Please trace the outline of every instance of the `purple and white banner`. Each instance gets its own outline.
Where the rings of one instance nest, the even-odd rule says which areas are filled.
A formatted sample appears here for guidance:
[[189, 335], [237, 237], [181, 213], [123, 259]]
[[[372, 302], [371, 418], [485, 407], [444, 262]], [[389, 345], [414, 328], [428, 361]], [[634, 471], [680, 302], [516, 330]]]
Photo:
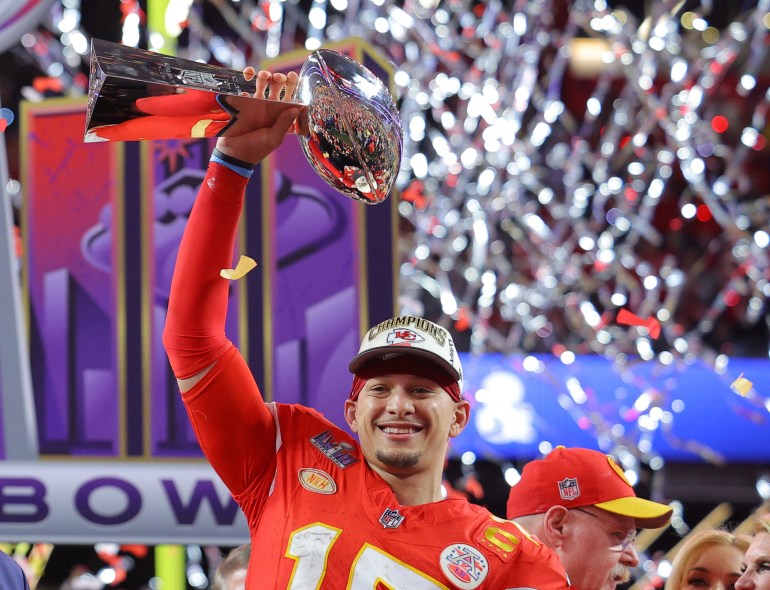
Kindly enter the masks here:
[[60, 461], [41, 463], [0, 461], [0, 528], [3, 540], [9, 542], [38, 542], [80, 544], [99, 542], [158, 544], [194, 543], [208, 545], [237, 545], [249, 540], [245, 517], [214, 471], [204, 462], [110, 462]]

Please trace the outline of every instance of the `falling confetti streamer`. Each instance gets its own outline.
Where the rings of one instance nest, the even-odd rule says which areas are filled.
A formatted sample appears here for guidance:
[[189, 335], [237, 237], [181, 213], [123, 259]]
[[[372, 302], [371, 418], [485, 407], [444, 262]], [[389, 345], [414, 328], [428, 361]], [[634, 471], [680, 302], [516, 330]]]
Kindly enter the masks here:
[[237, 280], [241, 278], [257, 266], [256, 261], [247, 256], [241, 255], [234, 269], [220, 269], [220, 277], [230, 280]]
[[737, 379], [730, 385], [731, 389], [736, 393], [744, 397], [746, 397], [751, 391], [753, 386], [752, 382], [743, 377], [743, 373], [741, 373]]
[[648, 332], [653, 339], [657, 339], [660, 335], [661, 327], [659, 321], [653, 317], [643, 319], [625, 309], [621, 309], [618, 313], [617, 318], [617, 322], [620, 324], [642, 327], [646, 328]]

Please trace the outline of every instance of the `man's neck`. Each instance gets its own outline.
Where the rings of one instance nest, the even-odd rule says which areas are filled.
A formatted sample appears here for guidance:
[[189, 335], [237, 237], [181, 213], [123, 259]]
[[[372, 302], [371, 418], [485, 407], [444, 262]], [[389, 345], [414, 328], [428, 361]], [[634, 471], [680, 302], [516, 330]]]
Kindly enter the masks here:
[[425, 504], [442, 500], [441, 472], [435, 474], [429, 471], [423, 471], [406, 475], [385, 471], [379, 467], [370, 464], [370, 467], [388, 483], [400, 504], [404, 506], [412, 506]]

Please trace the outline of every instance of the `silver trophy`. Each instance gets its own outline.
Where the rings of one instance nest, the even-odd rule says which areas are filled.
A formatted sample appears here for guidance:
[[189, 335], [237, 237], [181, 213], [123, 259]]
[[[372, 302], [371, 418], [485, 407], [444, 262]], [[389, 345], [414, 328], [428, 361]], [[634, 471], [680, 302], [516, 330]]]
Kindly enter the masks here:
[[306, 105], [308, 135], [297, 135], [308, 161], [321, 178], [340, 193], [368, 204], [376, 204], [386, 200], [393, 186], [400, 166], [404, 134], [397, 108], [385, 84], [361, 64], [338, 52], [323, 49], [314, 51], [306, 60], [299, 75], [299, 83], [291, 102], [254, 97], [257, 82], [246, 80], [241, 72], [95, 39], [91, 47], [89, 93], [84, 142], [164, 139], [187, 139], [239, 134], [259, 126], [268, 125], [286, 109], [298, 103]]

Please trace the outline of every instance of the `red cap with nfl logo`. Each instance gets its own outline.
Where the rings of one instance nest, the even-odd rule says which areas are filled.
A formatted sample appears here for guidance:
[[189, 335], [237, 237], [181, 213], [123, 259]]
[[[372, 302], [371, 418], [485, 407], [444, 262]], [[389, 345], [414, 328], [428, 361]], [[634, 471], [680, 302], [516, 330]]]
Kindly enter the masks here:
[[613, 458], [598, 451], [580, 448], [567, 448], [559, 446], [552, 450], [544, 459], [532, 461], [524, 466], [520, 480], [511, 488], [507, 506], [507, 518], [514, 519], [521, 516], [544, 513], [553, 506], [562, 506], [569, 509], [593, 505], [605, 511], [636, 519], [637, 528], [660, 528], [668, 523], [672, 514], [672, 507], [637, 497], [622, 469]]

